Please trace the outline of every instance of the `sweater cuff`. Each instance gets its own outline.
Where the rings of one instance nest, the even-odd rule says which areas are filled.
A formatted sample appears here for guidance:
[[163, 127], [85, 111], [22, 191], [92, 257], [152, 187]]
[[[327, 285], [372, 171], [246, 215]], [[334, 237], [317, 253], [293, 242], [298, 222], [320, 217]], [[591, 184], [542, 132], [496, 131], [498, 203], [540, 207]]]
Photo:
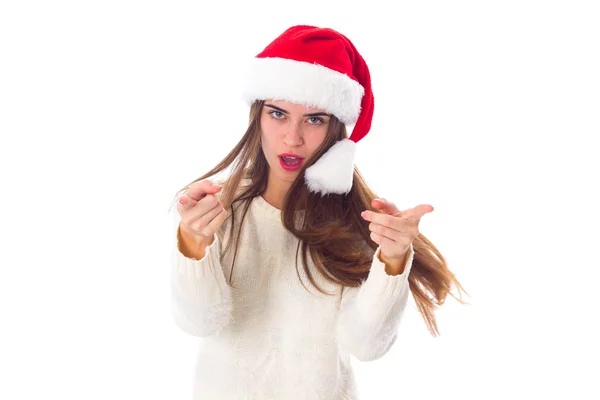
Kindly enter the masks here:
[[174, 270], [178, 277], [175, 281], [178, 287], [175, 288], [181, 293], [185, 293], [195, 299], [198, 304], [212, 304], [219, 301], [228, 290], [228, 287], [220, 261], [221, 241], [215, 233], [213, 243], [206, 248], [204, 257], [199, 260], [189, 258], [182, 254], [177, 243], [174, 247], [172, 254], [172, 262]]
[[359, 298], [358, 303], [366, 314], [372, 313], [372, 310], [386, 310], [382, 305], [388, 302], [394, 303], [404, 291], [408, 289], [408, 279], [414, 257], [414, 250], [412, 244], [409, 247], [403, 272], [394, 276], [386, 274], [386, 264], [379, 260], [378, 255], [380, 247], [377, 248], [374, 254], [371, 268], [367, 279], [362, 283], [361, 288], [358, 294]]
[[[217, 235], [213, 234], [213, 243], [206, 247], [204, 257], [199, 260], [187, 257], [180, 251], [179, 243], [178, 240], [174, 248], [172, 256], [174, 261], [173, 265], [177, 268], [179, 272], [192, 279], [202, 279], [209, 275], [210, 275], [208, 269], [213, 270], [217, 266], [215, 261], [220, 259], [220, 249], [221, 245]], [[220, 268], [220, 261], [218, 264]], [[203, 264], [202, 268], [199, 267]]]
[[[414, 257], [414, 251], [412, 243], [408, 247], [405, 257], [405, 261], [404, 268], [402, 273], [397, 275], [390, 275], [385, 271], [386, 267], [386, 264], [380, 260], [381, 247], [377, 248], [374, 254], [373, 264], [371, 270], [373, 270], [373, 266], [377, 272], [375, 274], [382, 278], [384, 277], [382, 276], [396, 278], [402, 277], [402, 279], [408, 279], [408, 278]], [[383, 274], [380, 273], [383, 272]]]

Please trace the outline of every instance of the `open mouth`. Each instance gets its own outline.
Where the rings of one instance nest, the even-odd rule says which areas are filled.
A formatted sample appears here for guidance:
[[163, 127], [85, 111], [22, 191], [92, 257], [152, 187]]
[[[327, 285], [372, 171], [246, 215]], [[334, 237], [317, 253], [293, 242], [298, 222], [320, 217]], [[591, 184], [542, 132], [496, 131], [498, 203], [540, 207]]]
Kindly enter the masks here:
[[284, 164], [288, 165], [289, 166], [294, 166], [299, 165], [302, 161], [303, 159], [301, 158], [285, 156], [280, 156], [280, 158]]
[[304, 160], [303, 158], [291, 156], [286, 156], [280, 155], [282, 156], [279, 156], [281, 166], [284, 170], [289, 171], [294, 171], [300, 168]]

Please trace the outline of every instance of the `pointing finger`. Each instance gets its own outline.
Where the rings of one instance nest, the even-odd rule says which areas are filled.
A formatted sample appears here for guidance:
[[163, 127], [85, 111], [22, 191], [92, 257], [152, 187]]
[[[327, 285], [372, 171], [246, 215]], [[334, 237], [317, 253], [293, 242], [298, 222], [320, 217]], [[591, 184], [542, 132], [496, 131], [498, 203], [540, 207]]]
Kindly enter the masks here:
[[211, 180], [203, 180], [203, 181], [192, 183], [185, 192], [180, 195], [178, 199], [177, 208], [180, 213], [194, 207], [200, 200], [204, 199], [208, 195], [218, 193], [222, 189], [221, 185], [212, 184]]
[[422, 217], [424, 215], [433, 211], [434, 209], [432, 205], [426, 204], [421, 204], [413, 208], [403, 211], [400, 216], [406, 219], [414, 222], [418, 222]]
[[217, 192], [222, 189], [222, 185], [213, 184], [210, 180], [206, 179], [199, 182], [196, 182], [190, 185], [186, 193], [191, 199], [198, 201], [205, 197], [208, 194], [213, 194]]

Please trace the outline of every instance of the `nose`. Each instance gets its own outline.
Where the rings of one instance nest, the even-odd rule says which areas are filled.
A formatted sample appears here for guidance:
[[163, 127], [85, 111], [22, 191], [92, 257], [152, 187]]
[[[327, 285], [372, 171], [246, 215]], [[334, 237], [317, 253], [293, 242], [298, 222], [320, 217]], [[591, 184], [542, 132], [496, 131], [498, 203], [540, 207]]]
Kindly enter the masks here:
[[303, 143], [303, 139], [300, 127], [294, 124], [289, 124], [287, 131], [284, 136], [284, 142], [286, 146], [299, 146]]

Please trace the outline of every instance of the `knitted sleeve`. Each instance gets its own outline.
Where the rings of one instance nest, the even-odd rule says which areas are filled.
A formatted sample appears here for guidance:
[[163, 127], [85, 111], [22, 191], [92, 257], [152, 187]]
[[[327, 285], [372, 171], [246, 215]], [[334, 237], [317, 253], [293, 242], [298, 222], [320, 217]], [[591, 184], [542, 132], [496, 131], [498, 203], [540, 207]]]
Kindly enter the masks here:
[[226, 282], [225, 276], [220, 262], [221, 242], [219, 235], [215, 234], [213, 243], [206, 248], [205, 256], [200, 260], [185, 257], [180, 251], [178, 245], [174, 246], [171, 258], [172, 262], [171, 277], [171, 305], [173, 318], [178, 326], [185, 332], [198, 337], [205, 337], [217, 333], [229, 323], [232, 313], [232, 304], [231, 289]]
[[385, 271], [385, 264], [378, 259], [379, 247], [375, 252], [368, 278], [357, 288], [351, 288], [345, 287], [342, 296], [339, 317], [336, 328], [336, 339], [341, 350], [351, 354], [361, 361], [370, 361], [378, 359], [387, 353], [396, 340], [397, 330], [408, 301], [409, 289], [408, 279], [414, 255], [414, 250], [411, 244], [403, 273], [395, 276], [388, 275]]

